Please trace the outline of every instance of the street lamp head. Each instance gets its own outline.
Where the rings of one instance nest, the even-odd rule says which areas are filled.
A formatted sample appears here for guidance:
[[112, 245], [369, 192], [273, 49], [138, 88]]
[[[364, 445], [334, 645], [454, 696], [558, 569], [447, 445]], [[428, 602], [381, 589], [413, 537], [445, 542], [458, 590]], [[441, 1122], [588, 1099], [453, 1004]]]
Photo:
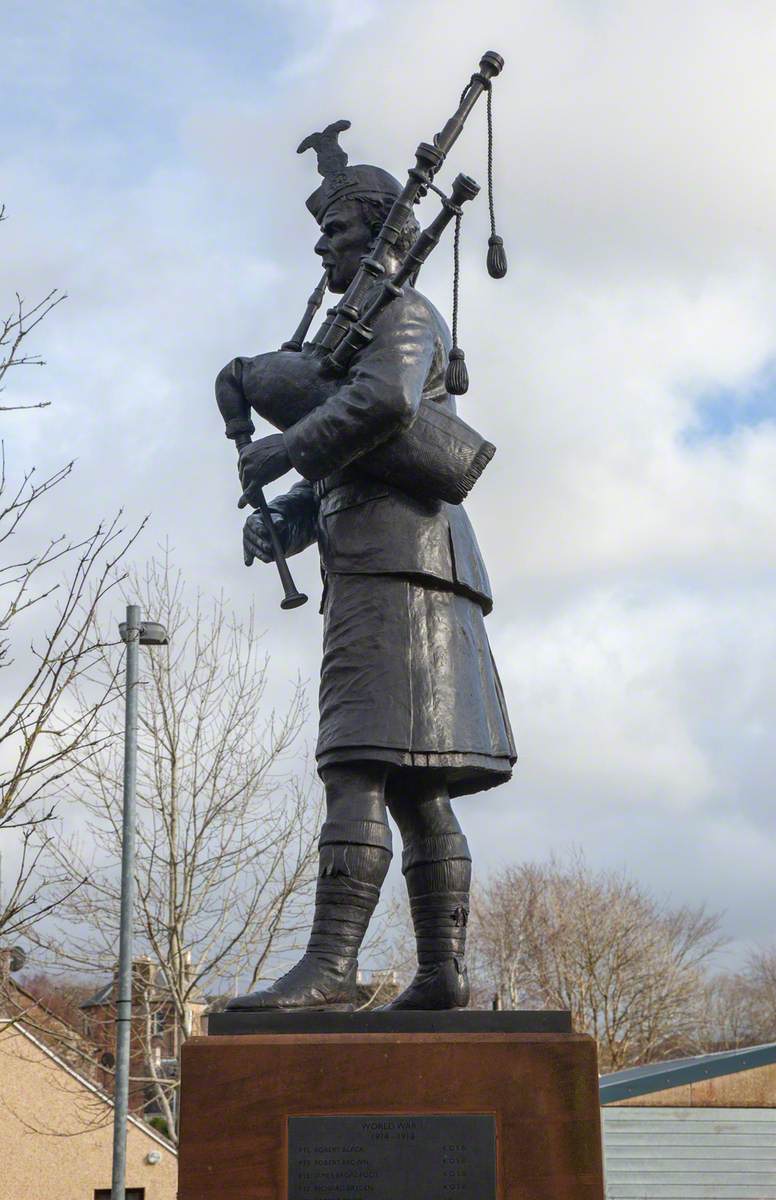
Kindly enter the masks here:
[[[139, 645], [168, 645], [167, 631], [163, 625], [157, 622], [145, 620], [141, 620], [139, 624]], [[119, 626], [120, 639], [126, 644], [129, 640], [129, 632], [130, 628], [127, 622], [121, 622]]]
[[165, 627], [160, 623], [152, 621], [142, 621], [140, 627], [140, 645], [168, 645], [168, 636]]

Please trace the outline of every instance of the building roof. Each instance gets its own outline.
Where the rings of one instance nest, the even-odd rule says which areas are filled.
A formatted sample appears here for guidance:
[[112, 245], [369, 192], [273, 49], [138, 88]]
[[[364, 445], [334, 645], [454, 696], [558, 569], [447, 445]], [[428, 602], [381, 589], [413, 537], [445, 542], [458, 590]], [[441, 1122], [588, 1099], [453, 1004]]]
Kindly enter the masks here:
[[8, 978], [0, 988], [0, 1026], [7, 1021], [24, 1020], [27, 1033], [33, 1032], [45, 1042], [53, 1041], [57, 1056], [66, 1060], [81, 1073], [90, 1072], [104, 1082], [104, 1064], [101, 1060], [102, 1049], [68, 1021], [48, 1008], [46, 1004], [29, 991], [16, 980]]
[[113, 985], [112, 981], [104, 985], [95, 993], [80, 1004], [79, 1008], [83, 1010], [95, 1006], [101, 1006], [106, 1004], [110, 1001]]
[[654, 1063], [622, 1070], [601, 1077], [599, 1083], [600, 1100], [603, 1105], [614, 1103], [705, 1080], [733, 1074], [776, 1063], [776, 1041], [761, 1045]]
[[[0, 1018], [0, 1031], [9, 1028], [29, 1041], [40, 1051], [71, 1077], [110, 1108], [114, 1108], [114, 1099], [74, 1069], [54, 1052], [42, 1041], [33, 1035], [24, 1025], [21, 1019], [8, 1019]], [[130, 1113], [126, 1120], [151, 1139], [162, 1146], [173, 1155], [177, 1155], [176, 1147], [152, 1127]]]

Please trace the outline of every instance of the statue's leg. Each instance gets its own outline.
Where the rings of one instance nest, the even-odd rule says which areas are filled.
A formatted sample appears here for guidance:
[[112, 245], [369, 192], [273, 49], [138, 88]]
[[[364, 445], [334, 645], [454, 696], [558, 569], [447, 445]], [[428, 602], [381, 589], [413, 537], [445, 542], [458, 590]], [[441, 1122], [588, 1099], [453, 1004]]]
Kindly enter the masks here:
[[364, 763], [325, 767], [321, 773], [326, 792], [327, 813], [319, 841], [319, 867], [314, 920], [306, 952], [300, 962], [272, 986], [260, 992], [237, 998], [227, 1006], [231, 1009], [351, 1009], [356, 1001], [357, 957], [391, 860], [391, 835], [385, 807], [385, 785], [388, 768], [380, 763]]
[[448, 1009], [468, 1006], [469, 984], [464, 960], [471, 877], [471, 859], [468, 844], [452, 809], [446, 782], [436, 773], [419, 771], [411, 774], [403, 771], [397, 773], [389, 783], [387, 793], [388, 806], [401, 832], [404, 846], [402, 868], [406, 879], [417, 946], [418, 970], [411, 984], [387, 1009]]

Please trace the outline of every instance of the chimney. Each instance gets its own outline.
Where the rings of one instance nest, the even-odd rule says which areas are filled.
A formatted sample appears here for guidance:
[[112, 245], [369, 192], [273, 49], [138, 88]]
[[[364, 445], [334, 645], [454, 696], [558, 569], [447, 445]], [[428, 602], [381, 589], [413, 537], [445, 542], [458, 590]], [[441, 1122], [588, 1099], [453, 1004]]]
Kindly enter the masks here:
[[[132, 991], [134, 996], [135, 992], [145, 992], [152, 988], [154, 980], [154, 963], [148, 956], [141, 956], [132, 960]], [[119, 980], [119, 967], [116, 963], [113, 978], [113, 994], [114, 1000], [118, 994]]]

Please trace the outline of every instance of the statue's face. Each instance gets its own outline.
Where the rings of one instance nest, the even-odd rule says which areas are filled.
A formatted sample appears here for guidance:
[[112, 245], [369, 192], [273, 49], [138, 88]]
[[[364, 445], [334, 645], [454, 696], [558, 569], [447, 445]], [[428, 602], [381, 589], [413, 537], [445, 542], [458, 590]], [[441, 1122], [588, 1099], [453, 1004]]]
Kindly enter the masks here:
[[315, 246], [315, 252], [320, 255], [328, 274], [328, 286], [333, 293], [344, 293], [357, 272], [362, 258], [369, 250], [373, 237], [372, 231], [363, 216], [361, 206], [355, 200], [344, 200], [333, 205], [326, 211], [321, 227], [321, 236]]

